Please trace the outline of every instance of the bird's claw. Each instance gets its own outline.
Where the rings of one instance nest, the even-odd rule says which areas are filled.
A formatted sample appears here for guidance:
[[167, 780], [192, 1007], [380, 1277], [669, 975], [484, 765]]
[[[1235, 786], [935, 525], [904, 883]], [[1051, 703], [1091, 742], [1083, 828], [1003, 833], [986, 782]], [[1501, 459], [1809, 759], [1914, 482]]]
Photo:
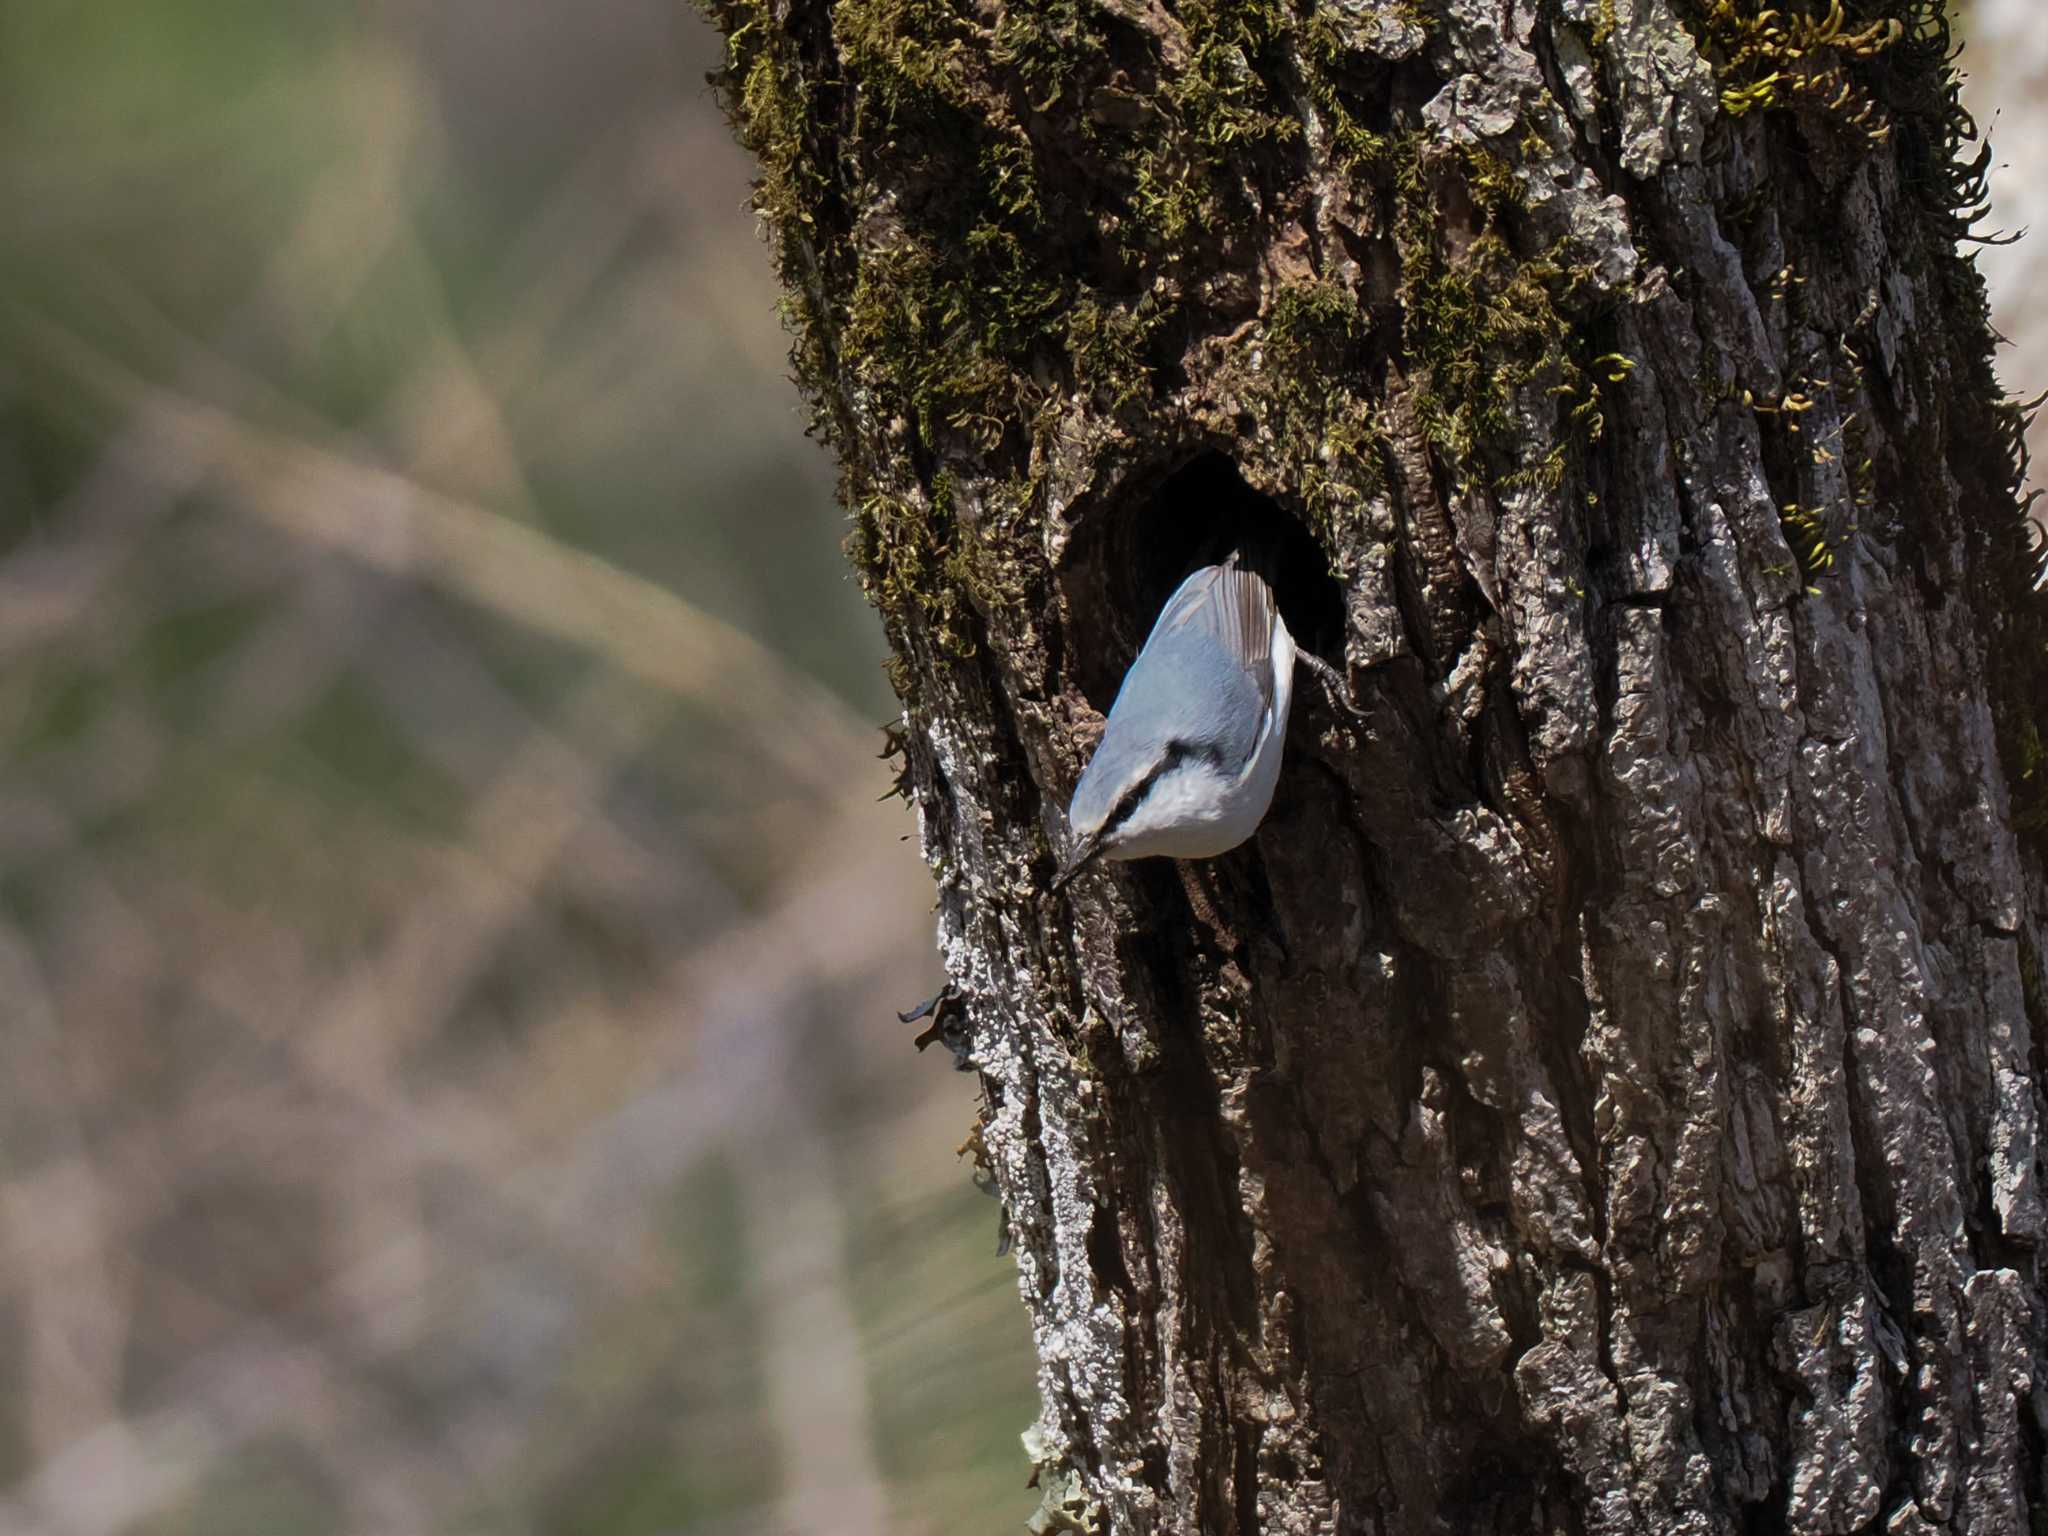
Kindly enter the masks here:
[[1358, 712], [1358, 706], [1352, 695], [1349, 679], [1346, 673], [1317, 655], [1299, 648], [1296, 653], [1297, 659], [1308, 666], [1335, 701], [1354, 714]]

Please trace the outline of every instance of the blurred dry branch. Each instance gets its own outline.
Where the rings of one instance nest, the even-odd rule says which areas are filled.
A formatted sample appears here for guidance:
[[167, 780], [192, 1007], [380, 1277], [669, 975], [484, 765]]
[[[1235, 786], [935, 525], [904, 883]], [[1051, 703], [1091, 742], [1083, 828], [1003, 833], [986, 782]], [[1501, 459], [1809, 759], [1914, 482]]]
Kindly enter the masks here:
[[428, 584], [545, 634], [586, 647], [618, 672], [717, 713], [726, 727], [745, 734], [748, 750], [807, 792], [828, 794], [844, 782], [843, 769], [867, 739], [842, 703], [735, 627], [715, 619], [673, 593], [516, 522], [333, 450], [263, 430], [230, 412], [148, 386], [73, 339], [38, 326], [56, 361], [115, 408], [146, 424], [153, 447], [148, 472], [163, 463], [170, 474], [160, 504], [202, 479], [213, 480], [235, 506], [285, 531], [345, 553], [398, 579]]
[[[2048, 243], [2037, 233], [2048, 229], [2048, 183], [2040, 174], [2036, 148], [2048, 142], [2048, 31], [2042, 28], [2039, 8], [2029, 0], [1971, 0], [1963, 6], [1967, 103], [1996, 151], [1989, 179], [1993, 211], [1982, 232], [1997, 239], [1979, 250], [1977, 260], [1991, 291], [1995, 325], [2012, 347], [2001, 360], [2001, 374], [2024, 399], [2048, 386], [2048, 308], [2040, 297], [2048, 291]], [[2027, 436], [2035, 458], [2031, 481], [2043, 486], [2043, 450], [2048, 448], [2048, 422], [2037, 415]], [[2036, 503], [2035, 519], [2048, 529], [2048, 511]]]

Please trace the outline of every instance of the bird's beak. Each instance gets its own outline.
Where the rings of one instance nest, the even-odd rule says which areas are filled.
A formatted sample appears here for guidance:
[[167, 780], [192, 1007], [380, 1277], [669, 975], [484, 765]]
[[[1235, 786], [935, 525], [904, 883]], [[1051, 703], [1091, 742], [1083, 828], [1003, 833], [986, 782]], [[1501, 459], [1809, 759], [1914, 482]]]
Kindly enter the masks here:
[[1051, 886], [1052, 892], [1057, 893], [1076, 875], [1101, 852], [1101, 836], [1099, 832], [1086, 836], [1073, 848], [1055, 876]]

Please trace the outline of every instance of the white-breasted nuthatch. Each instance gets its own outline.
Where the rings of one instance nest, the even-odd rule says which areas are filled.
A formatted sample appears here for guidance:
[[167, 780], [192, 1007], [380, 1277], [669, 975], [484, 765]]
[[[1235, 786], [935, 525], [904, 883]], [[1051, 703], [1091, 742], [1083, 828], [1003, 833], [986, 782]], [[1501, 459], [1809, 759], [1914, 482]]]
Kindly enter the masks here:
[[1247, 840], [1267, 813], [1277, 781], [1290, 704], [1296, 648], [1267, 583], [1232, 555], [1221, 563], [1201, 567], [1188, 576], [1167, 602], [1121, 686], [1097, 748], [1076, 788], [1069, 812], [1072, 843], [1051, 888], [1058, 890], [1094, 857], [1123, 860], [1154, 856], [1201, 858], [1220, 854]]

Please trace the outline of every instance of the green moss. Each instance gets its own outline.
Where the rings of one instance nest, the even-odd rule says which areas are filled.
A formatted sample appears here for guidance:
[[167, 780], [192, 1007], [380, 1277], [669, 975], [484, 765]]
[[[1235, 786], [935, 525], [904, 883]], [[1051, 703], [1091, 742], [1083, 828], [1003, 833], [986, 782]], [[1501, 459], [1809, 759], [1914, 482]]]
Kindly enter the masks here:
[[1816, 591], [1815, 583], [1832, 570], [1848, 534], [1837, 529], [1830, 508], [1789, 502], [1781, 510], [1781, 527], [1800, 564], [1801, 575], [1809, 593]]
[[966, 58], [973, 37], [968, 22], [942, 0], [840, 0], [832, 9], [833, 32], [842, 61], [863, 92], [878, 100], [892, 117], [906, 108], [923, 110], [942, 105], [963, 109], [971, 106]]
[[[1520, 200], [1513, 173], [1499, 158], [1477, 150], [1462, 151], [1453, 167], [1443, 151], [1420, 148], [1402, 166], [1397, 184], [1396, 243], [1402, 258], [1401, 293], [1405, 350], [1417, 369], [1416, 406], [1422, 430], [1432, 444], [1458, 461], [1470, 461], [1482, 448], [1506, 446], [1514, 437], [1513, 407], [1520, 392], [1546, 373], [1558, 375], [1553, 387], [1577, 388], [1579, 371], [1570, 356], [1574, 333], [1558, 305], [1586, 276], [1550, 255], [1526, 260], [1516, 255], [1503, 230], [1504, 215]], [[1479, 234], [1458, 253], [1442, 250], [1433, 173], [1462, 172], [1465, 188], [1485, 220]]]
[[1195, 143], [1212, 152], [1236, 152], [1252, 144], [1289, 142], [1299, 135], [1301, 125], [1258, 72], [1256, 64], [1289, 25], [1285, 9], [1269, 0], [1194, 0], [1178, 10], [1191, 53], [1186, 65], [1163, 82], [1162, 95], [1182, 120]]
[[1064, 275], [1045, 267], [1015, 231], [1002, 224], [982, 220], [966, 232], [959, 271], [970, 285], [965, 292], [962, 310], [978, 324], [977, 342], [985, 352], [1021, 365], [1030, 359], [1034, 346], [1056, 333], [1056, 324], [1073, 288]]
[[790, 41], [775, 22], [766, 0], [711, 0], [704, 7], [709, 18], [726, 33], [728, 58], [724, 98], [738, 137], [760, 164], [753, 206], [787, 239], [808, 226], [820, 179], [807, 154], [806, 133], [813, 112], [810, 94]]
[[1754, 0], [1702, 0], [1695, 8], [1695, 33], [1716, 70], [1722, 111], [1731, 117], [1802, 104], [1879, 144], [1891, 133], [1891, 120], [1856, 71], [1856, 66], [1886, 52], [1906, 37], [1906, 23], [1896, 16], [1850, 17], [1837, 0], [1810, 10], [1793, 5], [1766, 6]]
[[1046, 0], [1039, 4], [1006, 6], [995, 30], [992, 58], [998, 67], [1013, 72], [1023, 82], [1029, 102], [1035, 110], [1047, 111], [1057, 104], [1076, 78], [1107, 66], [1108, 52], [1104, 39], [1089, 22], [1080, 0]]
[[1258, 151], [1296, 141], [1303, 127], [1284, 97], [1274, 90], [1260, 66], [1273, 67], [1278, 42], [1292, 25], [1284, 7], [1270, 0], [1194, 0], [1178, 9], [1190, 56], [1162, 82], [1157, 96], [1168, 118], [1159, 131], [1125, 146], [1132, 173], [1132, 212], [1129, 243], [1135, 254], [1170, 257], [1192, 232], [1232, 216], [1237, 192]]
[[971, 656], [978, 647], [961, 585], [944, 579], [956, 561], [951, 542], [956, 535], [948, 488], [946, 495], [915, 499], [877, 493], [856, 504], [848, 548], [871, 600], [889, 614], [921, 613], [941, 648], [952, 655]]
[[1272, 362], [1278, 368], [1292, 370], [1307, 365], [1325, 365], [1342, 360], [1368, 330], [1354, 295], [1330, 280], [1318, 280], [1284, 286], [1275, 297], [1267, 325], [1268, 344]]
[[1276, 294], [1266, 322], [1263, 367], [1266, 403], [1263, 424], [1297, 477], [1299, 498], [1312, 523], [1331, 545], [1337, 519], [1382, 488], [1378, 414], [1372, 395], [1370, 347], [1371, 327], [1354, 294], [1335, 282], [1319, 280], [1287, 285]]
[[980, 155], [980, 184], [994, 208], [1014, 219], [1034, 221], [1043, 217], [1043, 203], [1034, 156], [1028, 143], [1015, 140], [1000, 140], [985, 146]]
[[1496, 223], [1507, 210], [1520, 208], [1525, 200], [1521, 184], [1513, 166], [1500, 156], [1476, 145], [1460, 145], [1456, 151], [1466, 191], [1490, 223]]
[[1614, 33], [1618, 24], [1618, 20], [1614, 0], [1600, 0], [1597, 18], [1590, 35], [1592, 44], [1595, 49], [1602, 47]]
[[1031, 271], [1000, 231], [987, 227], [979, 257], [999, 267], [1017, 266], [1019, 274], [1000, 296], [969, 289], [932, 248], [916, 241], [869, 253], [860, 266], [850, 303], [838, 329], [838, 346], [847, 378], [869, 394], [880, 411], [907, 419], [924, 442], [935, 442], [951, 430], [963, 433], [987, 448], [996, 445], [1017, 404], [1016, 383], [1004, 353], [1029, 343], [1028, 318], [1054, 313], [1061, 301], [1059, 290], [1032, 281]]
[[1131, 303], [1113, 303], [1091, 293], [1078, 298], [1067, 312], [1065, 343], [1076, 384], [1117, 411], [1150, 397], [1154, 374], [1147, 351], [1169, 313], [1148, 294]]
[[1028, 522], [1033, 488], [1027, 477], [997, 483], [985, 496], [978, 525], [970, 528], [957, 514], [957, 484], [950, 470], [936, 473], [930, 494], [900, 495], [877, 491], [857, 500], [847, 549], [872, 601], [888, 615], [918, 614], [943, 653], [956, 657], [972, 656], [979, 649], [980, 612], [991, 612], [1023, 602], [1028, 579], [1019, 542]]
[[[1860, 394], [1863, 373], [1852, 349], [1840, 347], [1838, 377], [1801, 376], [1782, 396], [1764, 401], [1745, 389], [1731, 395], [1731, 400], [1750, 413], [1785, 474], [1797, 475], [1801, 484], [1808, 483], [1802, 469], [1809, 460], [1816, 467], [1840, 464], [1851, 489], [1847, 501], [1816, 505], [1789, 499], [1780, 507], [1780, 529], [1796, 560], [1801, 583], [1809, 594], [1817, 593], [1819, 581], [1833, 573], [1858, 529], [1859, 517], [1871, 507], [1874, 497], [1874, 472], [1857, 412], [1850, 411], [1833, 431], [1816, 436], [1811, 430], [1813, 420], [1824, 420]], [[1791, 283], [1789, 267], [1774, 275], [1772, 299], [1782, 300]]]
[[1134, 162], [1132, 242], [1145, 254], [1169, 253], [1179, 246], [1190, 230], [1210, 219], [1218, 206], [1209, 181], [1180, 154], [1176, 146], [1140, 150]]
[[1385, 165], [1392, 142], [1388, 136], [1368, 128], [1353, 109], [1352, 102], [1338, 79], [1354, 50], [1334, 14], [1325, 8], [1316, 8], [1303, 24], [1301, 59], [1304, 81], [1330, 138], [1334, 158], [1348, 169], [1361, 172]]

